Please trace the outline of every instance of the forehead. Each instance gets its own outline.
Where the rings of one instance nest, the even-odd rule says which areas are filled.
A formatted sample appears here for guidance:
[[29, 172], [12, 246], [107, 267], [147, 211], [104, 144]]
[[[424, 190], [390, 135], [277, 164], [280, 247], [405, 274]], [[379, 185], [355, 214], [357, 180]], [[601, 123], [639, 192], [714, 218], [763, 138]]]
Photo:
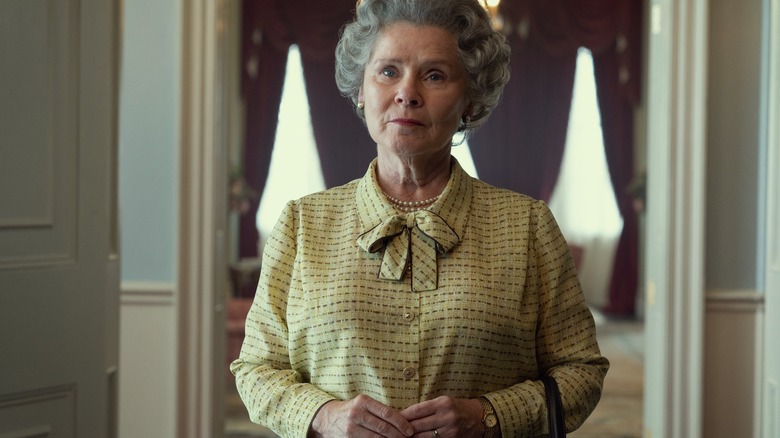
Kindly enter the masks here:
[[385, 26], [378, 35], [372, 51], [371, 60], [390, 58], [400, 60], [412, 60], [423, 59], [428, 60], [437, 59], [442, 61], [458, 63], [457, 43], [456, 38], [446, 30], [436, 26], [425, 25], [421, 26], [405, 22], [399, 22]]

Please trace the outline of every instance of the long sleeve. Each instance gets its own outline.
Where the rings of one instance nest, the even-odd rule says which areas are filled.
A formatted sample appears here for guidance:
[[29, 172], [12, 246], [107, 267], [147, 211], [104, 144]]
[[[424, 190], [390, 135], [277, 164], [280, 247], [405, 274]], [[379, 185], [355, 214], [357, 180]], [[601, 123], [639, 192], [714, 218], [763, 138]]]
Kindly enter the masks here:
[[264, 424], [281, 436], [305, 438], [312, 419], [318, 408], [334, 397], [302, 379], [300, 374], [292, 369], [288, 350], [287, 305], [287, 294], [291, 283], [296, 250], [293, 203], [288, 203], [266, 244], [257, 294], [246, 321], [246, 334], [240, 357], [231, 364], [231, 370], [236, 378], [236, 385], [253, 421]]
[[[551, 374], [559, 384], [568, 432], [577, 429], [591, 413], [600, 399], [603, 380], [609, 367], [609, 361], [601, 355], [595, 336], [596, 332], [592, 315], [585, 302], [575, 268], [570, 256], [568, 247], [550, 211], [543, 202], [537, 200], [531, 210], [531, 228], [525, 292], [538, 294], [536, 311], [538, 316], [535, 341], [538, 374]], [[543, 384], [535, 378], [486, 395], [500, 416], [503, 436], [537, 436], [547, 433], [547, 412]]]

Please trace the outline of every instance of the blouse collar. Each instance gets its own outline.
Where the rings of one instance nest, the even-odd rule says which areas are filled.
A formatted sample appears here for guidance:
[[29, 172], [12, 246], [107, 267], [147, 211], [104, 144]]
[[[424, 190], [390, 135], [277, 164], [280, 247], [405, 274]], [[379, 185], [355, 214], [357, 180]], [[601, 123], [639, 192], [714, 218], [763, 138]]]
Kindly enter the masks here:
[[[451, 157], [452, 162], [450, 178], [444, 190], [435, 203], [427, 209], [442, 218], [457, 234], [460, 242], [463, 236], [472, 201], [473, 185], [473, 178], [464, 171], [455, 157]], [[364, 177], [358, 182], [357, 191], [357, 209], [360, 220], [360, 235], [374, 228], [390, 216], [395, 216], [399, 214], [386, 198], [377, 182], [376, 173], [377, 159], [375, 158], [371, 163]]]

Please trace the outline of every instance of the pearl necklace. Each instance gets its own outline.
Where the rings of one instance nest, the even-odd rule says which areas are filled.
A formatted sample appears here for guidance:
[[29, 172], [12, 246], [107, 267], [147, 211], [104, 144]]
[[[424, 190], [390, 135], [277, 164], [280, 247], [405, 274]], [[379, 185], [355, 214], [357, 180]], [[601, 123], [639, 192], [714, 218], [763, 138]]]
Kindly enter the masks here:
[[399, 210], [407, 213], [422, 210], [429, 207], [433, 204], [439, 199], [438, 195], [432, 198], [424, 200], [418, 201], [403, 201], [393, 197], [384, 192], [383, 193], [385, 196], [395, 208]]

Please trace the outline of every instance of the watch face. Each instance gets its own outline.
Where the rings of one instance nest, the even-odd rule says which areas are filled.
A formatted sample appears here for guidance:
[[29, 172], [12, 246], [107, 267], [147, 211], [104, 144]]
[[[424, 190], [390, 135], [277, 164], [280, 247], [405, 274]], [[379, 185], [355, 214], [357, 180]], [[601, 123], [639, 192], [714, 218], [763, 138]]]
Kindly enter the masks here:
[[487, 415], [486, 416], [484, 420], [485, 426], [489, 428], [495, 427], [497, 423], [497, 418], [495, 414], [491, 413]]

